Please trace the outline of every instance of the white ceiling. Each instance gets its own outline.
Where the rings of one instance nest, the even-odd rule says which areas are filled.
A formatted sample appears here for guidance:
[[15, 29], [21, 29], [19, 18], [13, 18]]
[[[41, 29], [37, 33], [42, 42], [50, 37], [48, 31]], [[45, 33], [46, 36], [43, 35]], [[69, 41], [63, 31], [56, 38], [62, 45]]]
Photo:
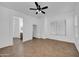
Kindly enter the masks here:
[[[73, 10], [74, 2], [40, 2], [38, 3], [42, 6], [40, 7], [47, 6], [48, 6], [48, 9], [44, 10], [46, 13], [46, 15], [52, 16], [55, 15], [65, 12], [69, 12], [67, 11], [71, 12]], [[34, 9], [36, 7], [34, 3], [35, 2], [0, 2], [0, 6], [1, 5], [8, 8], [21, 12], [27, 14], [27, 15], [36, 16], [35, 11], [30, 10], [28, 9], [33, 7]], [[41, 15], [43, 15], [42, 13]]]

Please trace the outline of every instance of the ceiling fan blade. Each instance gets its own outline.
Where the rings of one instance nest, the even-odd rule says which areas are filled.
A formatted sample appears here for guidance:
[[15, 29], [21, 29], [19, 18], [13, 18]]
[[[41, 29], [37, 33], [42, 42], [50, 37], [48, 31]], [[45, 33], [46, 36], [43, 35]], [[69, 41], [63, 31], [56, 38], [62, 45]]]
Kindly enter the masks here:
[[46, 13], [44, 11], [40, 11], [44, 14]]
[[37, 2], [35, 2], [36, 7], [38, 7], [39, 6]]
[[46, 6], [42, 8], [42, 10], [45, 9], [49, 8], [47, 7], [49, 6]]
[[40, 5], [38, 6], [40, 11], [41, 8]]
[[35, 13], [38, 14], [38, 12]]
[[29, 9], [32, 10], [36, 10], [38, 9], [32, 8]]

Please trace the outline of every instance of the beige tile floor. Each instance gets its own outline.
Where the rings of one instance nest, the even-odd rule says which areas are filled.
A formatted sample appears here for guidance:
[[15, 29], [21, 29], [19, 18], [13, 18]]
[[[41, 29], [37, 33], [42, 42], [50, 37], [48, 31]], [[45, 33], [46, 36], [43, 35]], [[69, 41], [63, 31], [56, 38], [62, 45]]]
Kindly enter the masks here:
[[17, 38], [18, 39], [14, 39], [13, 43], [14, 41], [14, 46], [11, 46], [0, 49], [0, 56], [4, 56], [4, 57], [8, 56], [13, 57], [11, 56], [16, 57], [24, 57], [22, 56], [27, 57], [29, 57], [27, 56], [32, 57], [74, 57], [79, 56], [79, 54], [74, 44], [72, 43], [68, 43], [60, 41], [48, 39], [36, 39], [27, 41], [23, 43], [22, 42], [22, 41]]

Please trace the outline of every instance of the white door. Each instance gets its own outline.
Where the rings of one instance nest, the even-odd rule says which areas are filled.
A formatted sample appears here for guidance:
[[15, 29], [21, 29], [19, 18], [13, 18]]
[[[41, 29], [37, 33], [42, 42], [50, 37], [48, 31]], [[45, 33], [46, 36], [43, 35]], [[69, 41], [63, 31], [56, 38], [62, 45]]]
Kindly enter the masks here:
[[37, 37], [37, 25], [33, 25], [33, 37]]

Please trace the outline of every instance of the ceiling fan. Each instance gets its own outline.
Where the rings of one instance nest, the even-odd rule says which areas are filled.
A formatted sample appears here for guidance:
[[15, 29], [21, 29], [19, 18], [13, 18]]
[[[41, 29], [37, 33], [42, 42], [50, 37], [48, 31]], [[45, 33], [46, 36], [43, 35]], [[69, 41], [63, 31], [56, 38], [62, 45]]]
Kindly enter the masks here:
[[35, 1], [36, 8], [30, 8], [30, 10], [36, 10], [36, 14], [40, 13], [40, 12], [44, 14], [46, 13], [42, 10], [49, 8], [48, 7], [48, 6], [43, 7], [41, 8], [39, 4], [36, 2]]

